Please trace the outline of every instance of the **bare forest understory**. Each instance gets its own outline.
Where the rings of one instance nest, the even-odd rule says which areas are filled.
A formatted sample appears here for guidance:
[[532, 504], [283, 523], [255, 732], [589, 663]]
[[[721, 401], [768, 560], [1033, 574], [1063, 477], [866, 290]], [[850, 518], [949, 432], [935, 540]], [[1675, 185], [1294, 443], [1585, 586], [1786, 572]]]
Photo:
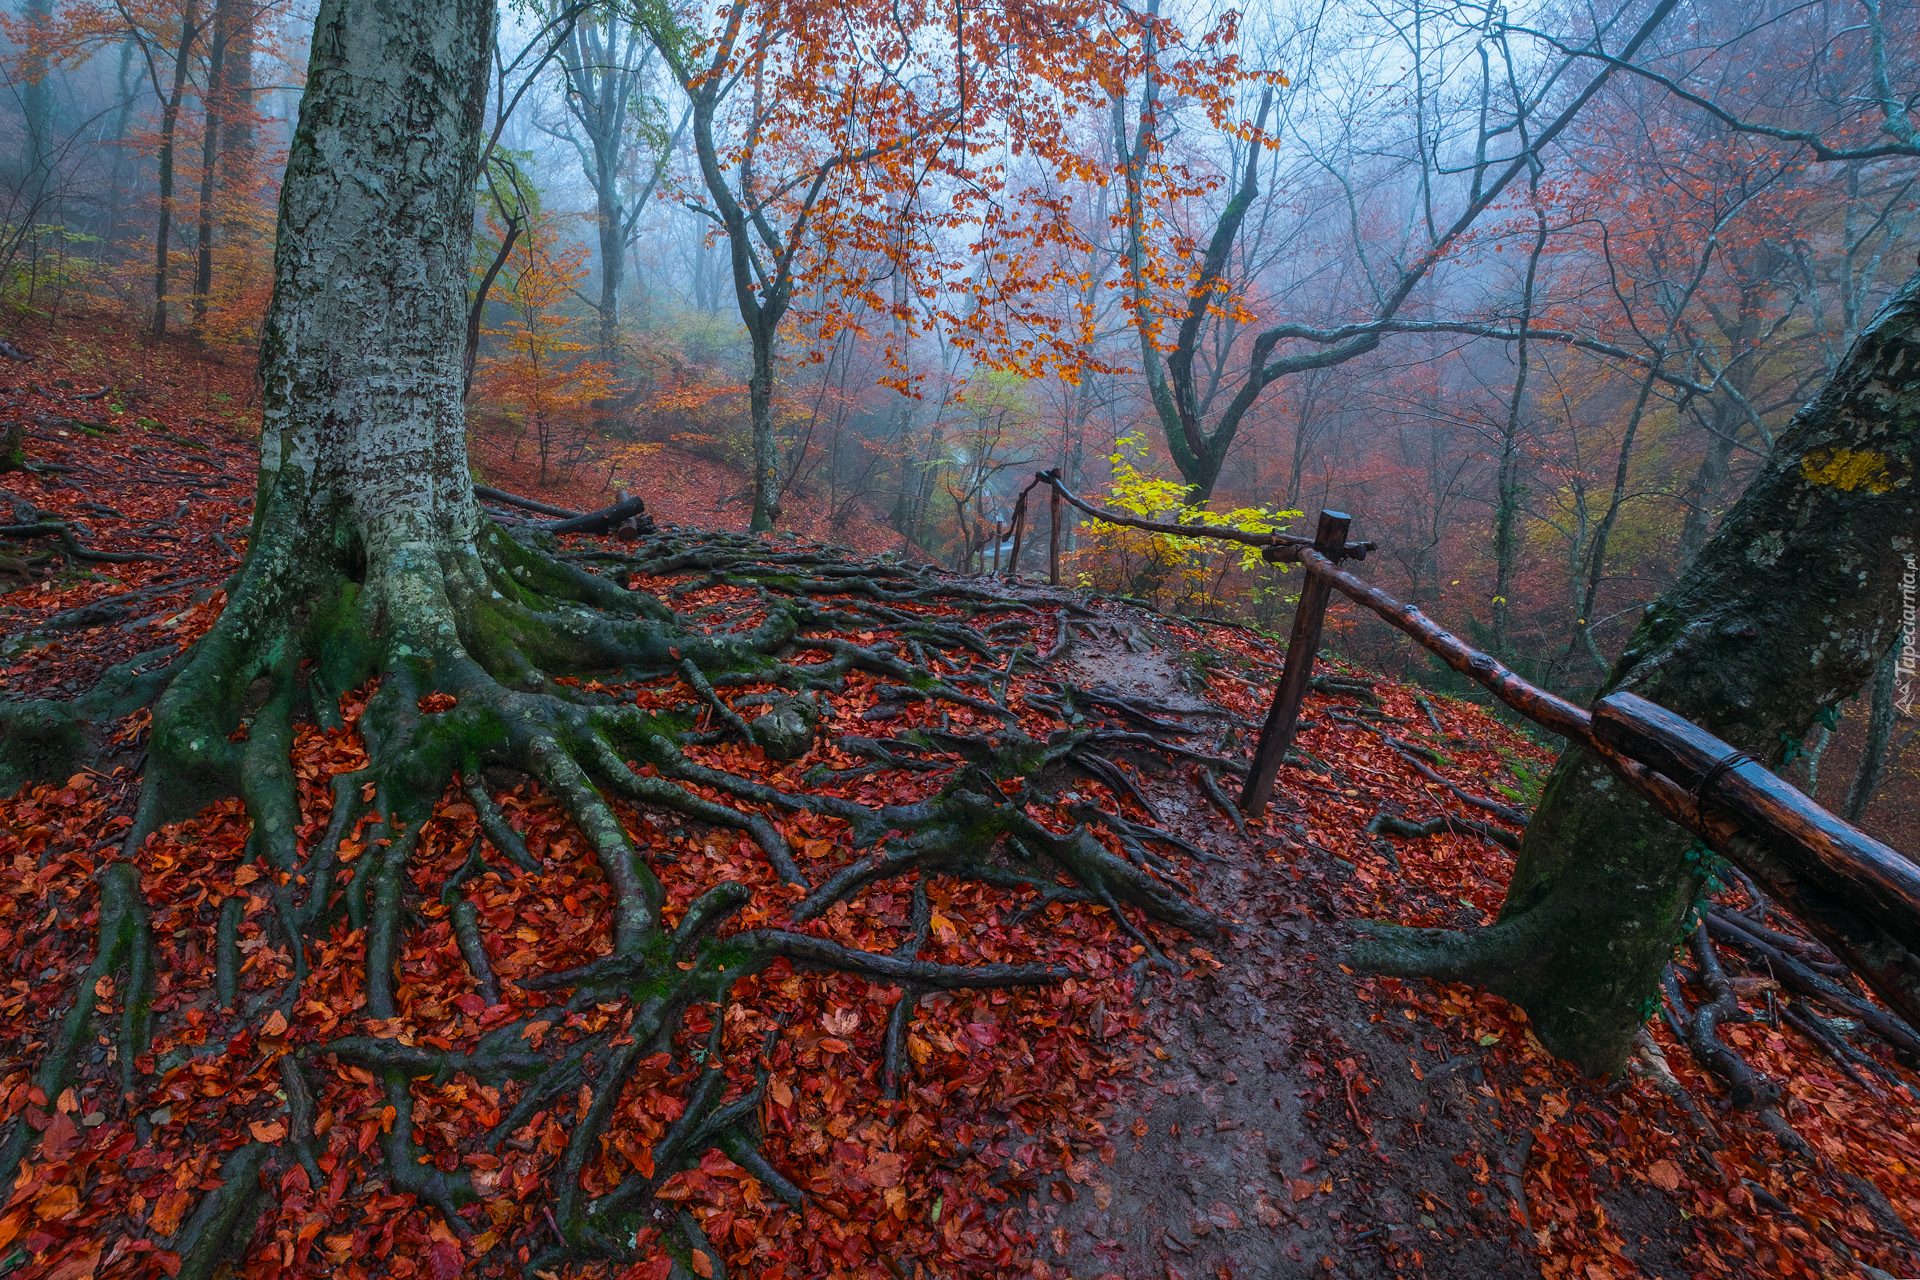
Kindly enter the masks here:
[[[234, 1274], [901, 1277], [1822, 1276], [1920, 1273], [1920, 1040], [1859, 993], [1784, 916], [1730, 888], [1676, 964], [1629, 1077], [1590, 1082], [1542, 1053], [1519, 1010], [1471, 988], [1365, 977], [1339, 963], [1358, 920], [1456, 927], [1491, 921], [1550, 752], [1476, 707], [1328, 663], [1266, 819], [1245, 825], [1231, 807], [1283, 654], [1264, 636], [1098, 598], [917, 570], [801, 539], [708, 531], [680, 483], [650, 500], [663, 531], [634, 540], [564, 537], [554, 555], [663, 602], [692, 645], [742, 642], [791, 617], [764, 667], [713, 678], [694, 664], [566, 682], [573, 704], [674, 728], [645, 765], [622, 770], [607, 813], [641, 856], [609, 871], [607, 835], [581, 830], [559, 781], [494, 769], [464, 771], [420, 827], [388, 826], [357, 727], [374, 687], [283, 729], [299, 815], [293, 862], [269, 858], [237, 799], [160, 830], [125, 862], [148, 712], [101, 719], [84, 765], [0, 800], [0, 1143], [13, 1189], [0, 1210], [0, 1274], [31, 1279]], [[211, 627], [245, 545], [255, 470], [247, 373], [189, 353], [67, 330], [34, 365], [0, 368], [0, 429], [19, 421], [30, 468], [0, 476], [12, 523], [65, 526], [0, 558], [0, 689], [8, 699], [81, 697], [119, 663], [160, 671]], [[657, 926], [631, 947], [627, 886], [643, 869], [658, 880]], [[492, 470], [488, 482], [572, 507], [599, 502]], [[368, 1002], [370, 948], [391, 960], [386, 1016]], [[419, 701], [423, 720], [460, 712], [440, 693]]]

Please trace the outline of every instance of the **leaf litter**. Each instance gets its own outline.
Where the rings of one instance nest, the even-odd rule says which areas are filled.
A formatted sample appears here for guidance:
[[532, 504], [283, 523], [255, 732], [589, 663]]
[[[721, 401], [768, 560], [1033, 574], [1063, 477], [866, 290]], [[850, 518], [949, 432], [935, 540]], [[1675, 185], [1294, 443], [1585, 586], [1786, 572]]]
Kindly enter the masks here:
[[[929, 960], [1054, 963], [1074, 976], [1050, 988], [927, 994], [905, 1041], [912, 1077], [891, 1100], [879, 1072], [895, 988], [859, 977], [796, 972], [782, 961], [738, 985], [718, 1017], [732, 1093], [765, 1071], [766, 1156], [808, 1196], [798, 1213], [718, 1150], [660, 1192], [705, 1243], [684, 1260], [696, 1275], [814, 1276], [1775, 1275], [1920, 1272], [1906, 1228], [1920, 1208], [1912, 1065], [1862, 1039], [1878, 1070], [1851, 1078], [1787, 1019], [1778, 989], [1747, 979], [1728, 1041], [1786, 1089], [1782, 1110], [1806, 1151], [1731, 1106], [1661, 1019], [1648, 1029], [1659, 1060], [1712, 1118], [1716, 1146], [1649, 1074], [1587, 1082], [1542, 1052], [1519, 1008], [1468, 987], [1357, 976], [1337, 962], [1348, 921], [1369, 917], [1453, 928], [1492, 920], [1512, 870], [1509, 850], [1465, 828], [1417, 840], [1368, 834], [1379, 812], [1485, 818], [1347, 713], [1370, 707], [1437, 751], [1431, 770], [1459, 788], [1520, 798], [1552, 764], [1549, 755], [1481, 709], [1332, 666], [1369, 692], [1316, 694], [1270, 817], [1236, 836], [1192, 760], [1115, 747], [1113, 776], [1083, 781], [1039, 821], [1065, 831], [1076, 798], [1185, 837], [1193, 853], [1162, 845], [1165, 873], [1238, 922], [1227, 940], [1204, 940], [1093, 905], [930, 876]], [[469, 1171], [483, 1198], [457, 1224], [381, 1182], [373, 1154], [399, 1118], [372, 1073], [316, 1049], [354, 1031], [449, 1050], [537, 1009], [525, 1038], [545, 1050], [602, 1032], [618, 1009], [574, 1010], [520, 981], [607, 954], [610, 894], [589, 848], [552, 799], [522, 779], [495, 792], [540, 870], [462, 877], [479, 821], [463, 789], [448, 789], [409, 867], [419, 921], [401, 961], [396, 1018], [363, 1015], [364, 937], [344, 922], [308, 957], [292, 956], [269, 919], [279, 875], [247, 860], [247, 818], [232, 800], [161, 831], [135, 857], [158, 948], [151, 1054], [120, 1064], [106, 1030], [126, 1009], [112, 976], [81, 992], [99, 917], [98, 881], [135, 797], [144, 711], [118, 725], [119, 765], [24, 789], [0, 808], [0, 1107], [40, 1135], [0, 1215], [0, 1270], [31, 1280], [172, 1275], [181, 1263], [169, 1245], [241, 1145], [304, 1138], [315, 1159], [286, 1169], [236, 1276], [515, 1274], [548, 1228], [543, 1203], [571, 1119], [592, 1105], [592, 1085], [483, 1143], [513, 1110], [508, 1090], [453, 1074], [414, 1081], [410, 1122], [426, 1160]], [[159, 394], [78, 436], [37, 429], [30, 456], [70, 470], [0, 477], [8, 498], [84, 528], [87, 547], [161, 557], [25, 583], [1, 596], [8, 695], [72, 696], [115, 661], [190, 644], [218, 615], [221, 582], [243, 552], [250, 445], [191, 411], [191, 394]], [[1119, 678], [1185, 714], [1188, 748], [1244, 763], [1276, 675], [1277, 647], [1248, 632], [1094, 604], [1074, 669]], [[855, 672], [813, 751], [785, 764], [733, 743], [688, 750], [689, 758], [779, 785], [878, 805], [925, 799], [961, 764], [881, 769], [840, 742], [873, 729], [965, 731], [969, 708], [883, 702], [885, 681]], [[617, 804], [625, 828], [662, 870], [670, 919], [725, 878], [755, 890], [737, 928], [782, 923], [797, 899], [741, 833]], [[647, 1165], [700, 1067], [715, 1015], [694, 1010], [673, 1044], [634, 1072], [586, 1179], [589, 1192]], [[300, 728], [293, 745], [304, 849], [327, 829], [338, 779], [366, 764], [354, 727], [366, 688], [343, 699], [343, 729]], [[882, 882], [796, 929], [867, 951], [890, 951], [912, 936], [912, 889]], [[182, 348], [107, 350], [121, 382], [239, 381]], [[49, 1099], [28, 1076], [76, 1000], [94, 1048], [71, 1085]], [[844, 822], [813, 814], [771, 814], [807, 866], [835, 868], [854, 855]], [[258, 1014], [305, 961], [299, 1004], [251, 1018], [227, 1012], [216, 957], [222, 927], [238, 932], [232, 1002]], [[686, 595], [717, 631], [757, 622], [753, 593], [712, 585]], [[452, 916], [470, 902], [489, 939], [496, 1001], [464, 964]], [[633, 1265], [575, 1264], [567, 1275], [662, 1278], [674, 1265], [657, 1242], [635, 1237]], [[1032, 675], [1005, 690], [1025, 730], [1042, 737], [1063, 718]], [[657, 708], [683, 704], [689, 691], [673, 679], [583, 689]], [[41, 380], [5, 391], [7, 413], [48, 417], [67, 407]], [[1061, 635], [1059, 598], [1028, 590], [1036, 648]], [[1086, 720], [1107, 733], [1138, 729], [1123, 710], [1095, 701]], [[965, 649], [936, 651], [953, 673], [993, 678]], [[1149, 970], [1139, 935], [1178, 964]], [[1100, 828], [1102, 843], [1124, 854], [1127, 833]], [[930, 620], [958, 609], [909, 605]], [[743, 709], [759, 688], [726, 691]], [[635, 582], [665, 592], [686, 578]]]

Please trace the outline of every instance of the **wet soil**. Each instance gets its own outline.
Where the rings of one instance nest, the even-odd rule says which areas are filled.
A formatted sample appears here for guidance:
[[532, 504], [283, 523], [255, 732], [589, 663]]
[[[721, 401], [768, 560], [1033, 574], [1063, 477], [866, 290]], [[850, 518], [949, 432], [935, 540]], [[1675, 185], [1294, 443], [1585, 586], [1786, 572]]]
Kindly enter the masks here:
[[[1519, 1192], [1532, 1118], [1503, 1114], [1475, 1045], [1461, 1032], [1410, 1021], [1361, 998], [1338, 957], [1353, 933], [1332, 891], [1354, 868], [1306, 838], [1305, 794], [1290, 795], [1284, 774], [1274, 803], [1275, 833], [1236, 834], [1227, 816], [1200, 800], [1190, 772], [1132, 757], [1167, 828], [1220, 857], [1197, 874], [1200, 900], [1238, 922], [1230, 938], [1175, 955], [1195, 976], [1162, 975], [1143, 990], [1149, 1032], [1131, 1091], [1104, 1122], [1116, 1145], [1115, 1159], [1084, 1186], [1064, 1178], [1037, 1187], [1026, 1203], [1043, 1260], [1034, 1273], [1092, 1280], [1156, 1280], [1390, 1276], [1533, 1277], [1542, 1273]], [[1075, 644], [1075, 679], [1198, 710], [1176, 641], [1160, 646], [1149, 618], [1113, 616]], [[1607, 1208], [1646, 1275], [1684, 1277], [1680, 1214], [1658, 1189], [1636, 1183], [1609, 1196]]]

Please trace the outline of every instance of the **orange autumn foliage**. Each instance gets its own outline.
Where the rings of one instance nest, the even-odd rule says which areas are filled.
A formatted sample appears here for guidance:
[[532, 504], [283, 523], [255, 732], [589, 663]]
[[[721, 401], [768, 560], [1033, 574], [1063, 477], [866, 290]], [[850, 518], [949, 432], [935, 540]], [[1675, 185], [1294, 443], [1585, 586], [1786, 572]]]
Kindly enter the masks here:
[[508, 412], [533, 437], [544, 479], [561, 432], [581, 430], [596, 423], [601, 412], [596, 406], [614, 393], [613, 371], [607, 363], [580, 357], [591, 347], [577, 335], [578, 321], [559, 308], [588, 273], [589, 247], [577, 241], [562, 245], [553, 217], [533, 215], [519, 238], [492, 296], [509, 310], [507, 320], [482, 332], [497, 342], [496, 353], [481, 357], [476, 366], [475, 392], [481, 402]]

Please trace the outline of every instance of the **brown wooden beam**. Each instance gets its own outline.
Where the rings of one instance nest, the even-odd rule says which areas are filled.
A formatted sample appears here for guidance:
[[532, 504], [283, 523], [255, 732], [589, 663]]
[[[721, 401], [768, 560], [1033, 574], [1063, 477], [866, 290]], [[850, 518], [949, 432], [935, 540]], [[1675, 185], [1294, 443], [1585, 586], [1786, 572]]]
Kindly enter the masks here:
[[1339, 569], [1329, 558], [1310, 548], [1299, 555], [1309, 573], [1364, 605], [1527, 718], [1596, 752], [1612, 771], [1663, 815], [1745, 871], [1905, 1020], [1920, 1028], [1920, 870], [1902, 854], [1854, 828], [1702, 728], [1633, 693], [1610, 694], [1591, 713], [1530, 684], [1501, 663], [1442, 629], [1421, 613]]
[[1818, 877], [1806, 875], [1780, 856], [1774, 843], [1745, 829], [1739, 820], [1717, 807], [1702, 808], [1685, 786], [1599, 742], [1593, 748], [1609, 767], [1666, 818], [1694, 834], [1716, 852], [1747, 872], [1766, 893], [1795, 917], [1904, 1021], [1920, 1029], [1920, 957], [1892, 933], [1825, 888]]
[[[1172, 524], [1125, 515], [1087, 502], [1076, 495], [1059, 480], [1058, 471], [1054, 469], [1036, 474], [1036, 480], [1047, 484], [1054, 490], [1056, 506], [1062, 497], [1077, 508], [1103, 522], [1171, 536], [1201, 538], [1236, 542], [1245, 545], [1270, 549], [1267, 558], [1276, 562], [1293, 560], [1291, 549], [1316, 545], [1314, 539], [1284, 532], [1256, 533], [1230, 527], [1201, 524]], [[1362, 559], [1377, 546], [1372, 541], [1343, 544], [1341, 558]]]
[[[1293, 742], [1299, 713], [1308, 686], [1332, 585], [1324, 575], [1310, 573], [1299, 597], [1282, 673], [1238, 807], [1251, 818], [1261, 816], [1268, 802], [1278, 770]], [[1322, 510], [1314, 543], [1324, 554], [1343, 554], [1351, 518], [1344, 513]]]
[[1489, 654], [1479, 651], [1440, 627], [1418, 609], [1405, 605], [1339, 568], [1321, 552], [1304, 548], [1299, 554], [1300, 561], [1315, 578], [1322, 578], [1432, 651], [1455, 670], [1482, 685], [1527, 718], [1563, 736], [1584, 743], [1591, 740], [1591, 716], [1585, 710], [1528, 682]]
[[1883, 927], [1909, 949], [1920, 949], [1920, 867], [1896, 850], [1840, 819], [1757, 761], [1671, 711], [1629, 691], [1604, 697], [1593, 709], [1593, 735], [1598, 741], [1681, 784], [1694, 798], [1696, 808], [1715, 807], [1727, 813], [1747, 833], [1765, 842], [1800, 876], [1813, 881]]

